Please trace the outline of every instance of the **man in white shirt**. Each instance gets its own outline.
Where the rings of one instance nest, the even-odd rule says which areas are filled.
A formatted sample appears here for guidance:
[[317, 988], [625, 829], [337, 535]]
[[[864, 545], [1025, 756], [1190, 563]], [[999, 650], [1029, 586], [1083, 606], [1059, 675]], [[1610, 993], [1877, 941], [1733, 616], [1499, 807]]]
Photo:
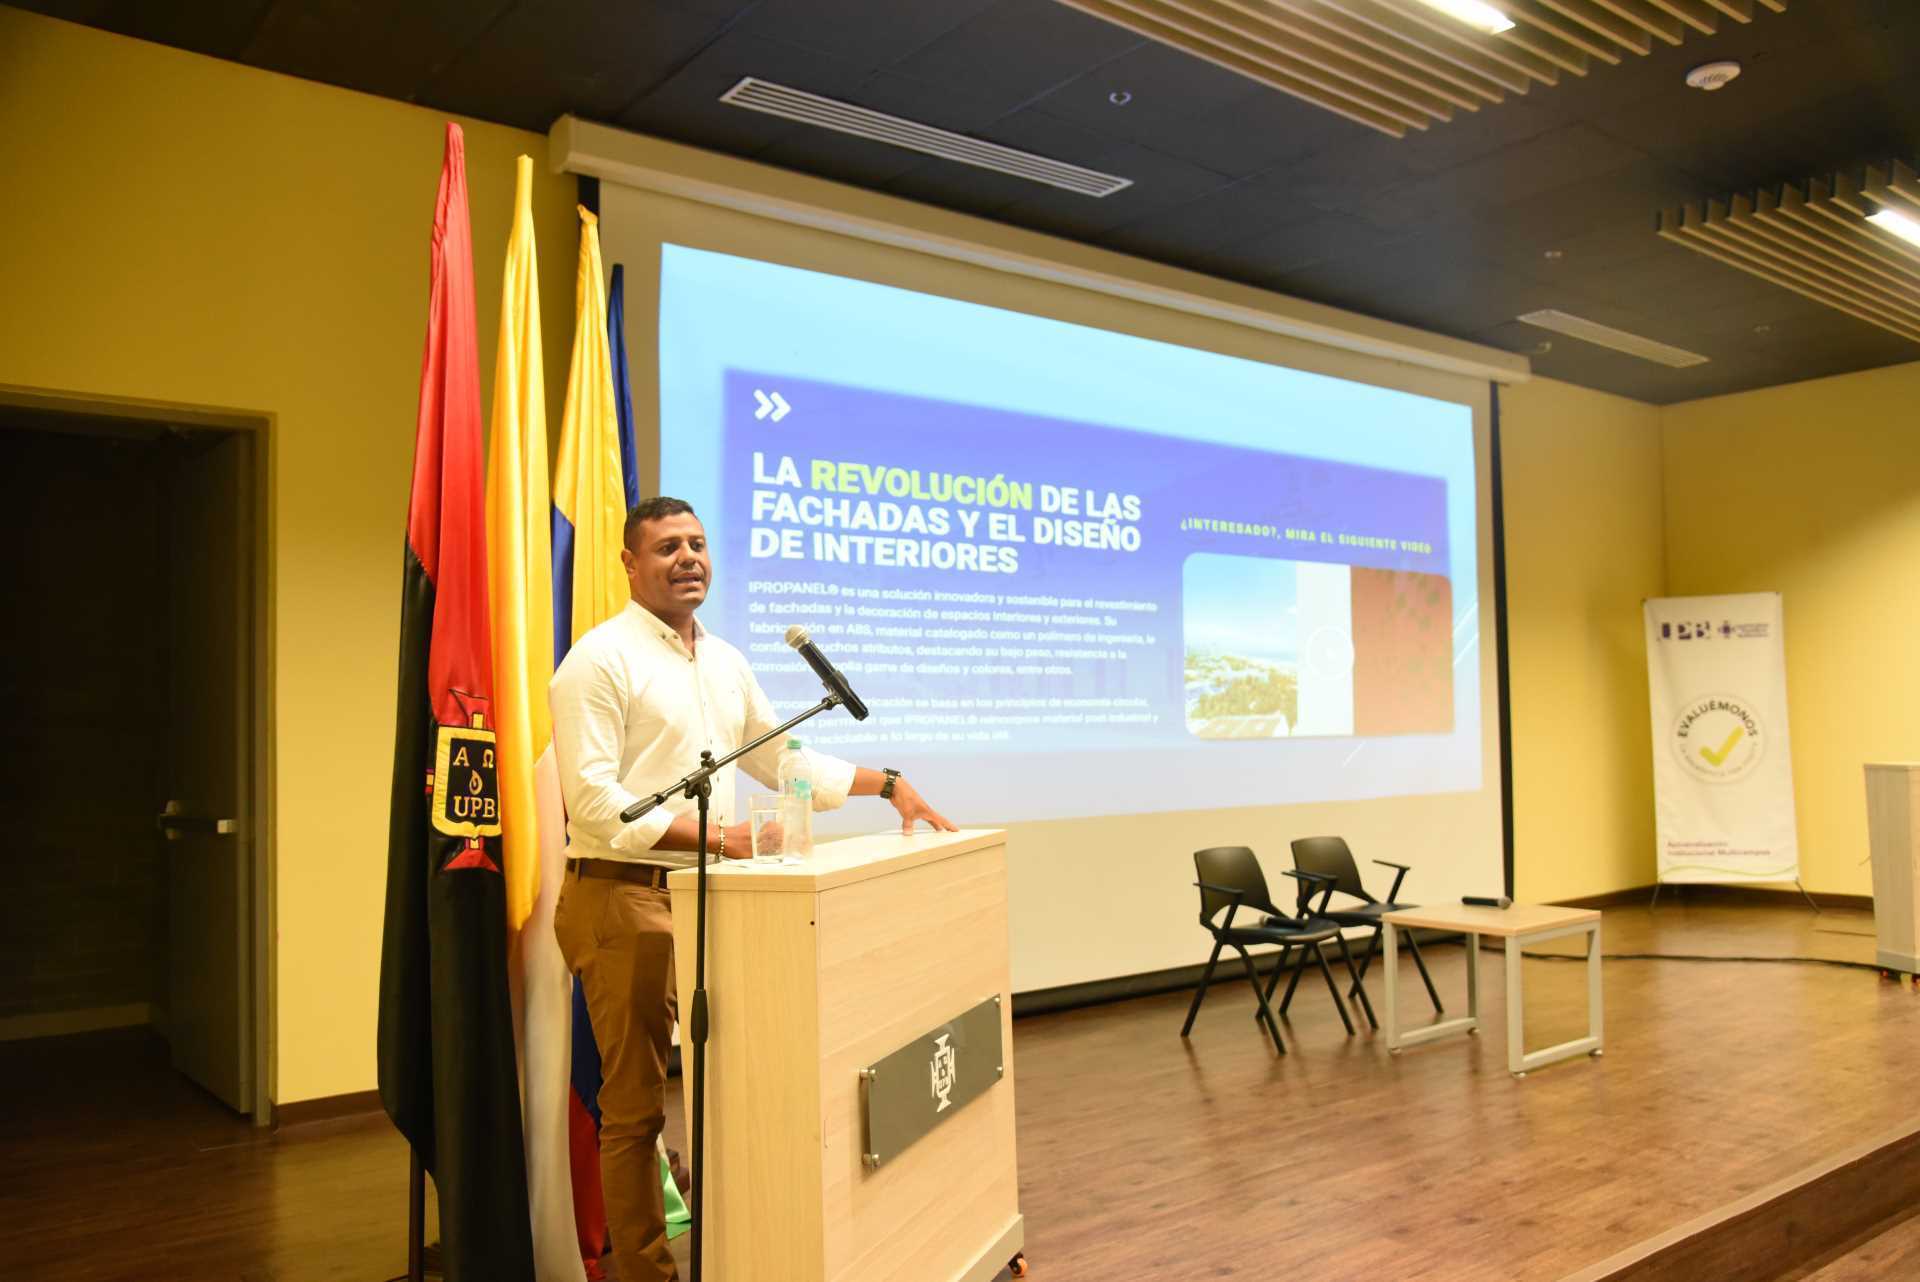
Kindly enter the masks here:
[[[667, 787], [698, 766], [703, 749], [719, 757], [780, 724], [741, 652], [703, 629], [693, 616], [706, 597], [712, 568], [703, 527], [688, 503], [658, 496], [642, 503], [627, 518], [622, 559], [633, 598], [622, 612], [575, 642], [550, 683], [554, 746], [568, 813], [569, 864], [556, 910], [555, 931], [568, 965], [581, 982], [603, 1065], [601, 1163], [608, 1222], [617, 1267], [624, 1282], [674, 1282], [678, 1275], [668, 1249], [655, 1145], [663, 1123], [666, 1064], [677, 1001], [667, 870], [697, 863], [697, 815], [693, 801], [679, 797], [631, 824], [620, 822], [621, 810]], [[881, 795], [897, 809], [906, 833], [921, 819], [935, 829], [953, 829], [897, 771], [864, 768], [809, 749], [816, 810], [837, 807], [850, 795]], [[750, 855], [750, 824], [735, 821], [735, 768], [728, 765], [712, 779], [709, 854], [735, 858]], [[777, 740], [740, 759], [750, 777], [775, 787]]]

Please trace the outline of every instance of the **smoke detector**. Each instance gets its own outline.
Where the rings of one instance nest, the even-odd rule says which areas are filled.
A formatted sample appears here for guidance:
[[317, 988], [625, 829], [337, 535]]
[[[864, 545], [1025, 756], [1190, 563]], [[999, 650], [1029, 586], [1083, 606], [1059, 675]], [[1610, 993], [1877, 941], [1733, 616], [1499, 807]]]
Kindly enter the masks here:
[[1703, 64], [1690, 70], [1685, 77], [1686, 84], [1690, 87], [1710, 92], [1718, 90], [1730, 83], [1740, 75], [1742, 66], [1736, 61], [1724, 60]]

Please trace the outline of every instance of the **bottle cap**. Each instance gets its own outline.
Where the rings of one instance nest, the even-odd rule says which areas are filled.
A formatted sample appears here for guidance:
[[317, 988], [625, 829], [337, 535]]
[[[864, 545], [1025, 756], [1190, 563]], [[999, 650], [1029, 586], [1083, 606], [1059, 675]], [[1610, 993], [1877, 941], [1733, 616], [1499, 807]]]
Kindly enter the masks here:
[[789, 749], [798, 750], [802, 748], [802, 742], [796, 737], [789, 737], [786, 742], [785, 746]]

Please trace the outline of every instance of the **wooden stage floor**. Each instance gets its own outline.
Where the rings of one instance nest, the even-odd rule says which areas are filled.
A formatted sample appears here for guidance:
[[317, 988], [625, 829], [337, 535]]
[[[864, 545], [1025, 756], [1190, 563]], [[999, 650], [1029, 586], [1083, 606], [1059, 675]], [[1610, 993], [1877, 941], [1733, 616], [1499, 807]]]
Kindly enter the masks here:
[[[1244, 979], [1215, 986], [1188, 1043], [1176, 1036], [1188, 997], [1174, 993], [1016, 1023], [1022, 1201], [1034, 1278], [1042, 1282], [1183, 1278], [1555, 1280], [1920, 1115], [1907, 1090], [1920, 1054], [1920, 995], [1860, 970], [1821, 965], [1619, 960], [1605, 964], [1607, 1054], [1547, 1067], [1518, 1082], [1506, 1073], [1498, 948], [1482, 958], [1483, 1034], [1388, 1053], [1378, 1035], [1345, 1036], [1323, 985], [1303, 986], [1292, 1013], [1288, 1055], [1278, 1058], [1256, 1027]], [[91, 1280], [169, 1278], [380, 1282], [403, 1271], [405, 1147], [378, 1116], [258, 1133], [173, 1077], [150, 1036], [120, 1033], [0, 1047], [0, 1277]], [[1872, 959], [1869, 914], [1720, 903], [1668, 891], [1656, 915], [1635, 906], [1605, 913], [1608, 951]], [[1584, 1029], [1584, 967], [1543, 959], [1526, 962], [1530, 1045], [1566, 1040]], [[1463, 949], [1434, 946], [1427, 953], [1448, 1006], [1464, 1008]], [[1914, 1221], [1858, 1255], [1912, 1259]], [[1421, 1018], [1430, 1010], [1412, 967], [1402, 967], [1403, 1009]], [[1838, 1259], [1821, 1278], [1866, 1277]], [[678, 1145], [678, 1097], [669, 1103], [670, 1141]]]

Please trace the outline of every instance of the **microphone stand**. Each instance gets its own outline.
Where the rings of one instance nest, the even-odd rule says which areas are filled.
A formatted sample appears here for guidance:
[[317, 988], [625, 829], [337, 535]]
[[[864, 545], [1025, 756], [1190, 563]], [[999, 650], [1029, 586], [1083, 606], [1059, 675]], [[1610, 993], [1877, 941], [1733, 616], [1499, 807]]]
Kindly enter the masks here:
[[702, 751], [700, 766], [667, 788], [622, 810], [619, 818], [629, 824], [678, 795], [694, 800], [697, 804], [699, 857], [696, 878], [696, 941], [695, 984], [687, 1028], [692, 1047], [691, 1147], [693, 1154], [690, 1195], [691, 1235], [690, 1280], [700, 1282], [702, 1277], [704, 1201], [702, 1191], [706, 1161], [704, 1142], [705, 1051], [709, 1021], [705, 976], [708, 881], [707, 839], [712, 776], [725, 766], [815, 716], [842, 704], [841, 696], [829, 693], [820, 702], [716, 761], [711, 751]]

